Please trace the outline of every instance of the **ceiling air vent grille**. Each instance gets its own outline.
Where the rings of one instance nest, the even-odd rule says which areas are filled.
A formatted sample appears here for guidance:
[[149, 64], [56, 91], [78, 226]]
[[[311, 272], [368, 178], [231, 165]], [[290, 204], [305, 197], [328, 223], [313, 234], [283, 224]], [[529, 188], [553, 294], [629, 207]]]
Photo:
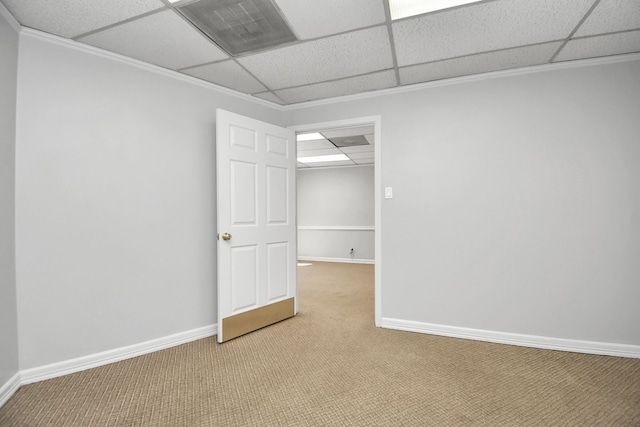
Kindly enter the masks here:
[[332, 143], [337, 147], [349, 147], [353, 146], [370, 145], [366, 138], [362, 135], [355, 135], [357, 136], [333, 137], [327, 139]]
[[277, 6], [270, 0], [200, 0], [176, 8], [180, 12], [200, 30], [231, 55], [234, 56], [250, 52], [254, 52], [299, 40], [288, 25]]

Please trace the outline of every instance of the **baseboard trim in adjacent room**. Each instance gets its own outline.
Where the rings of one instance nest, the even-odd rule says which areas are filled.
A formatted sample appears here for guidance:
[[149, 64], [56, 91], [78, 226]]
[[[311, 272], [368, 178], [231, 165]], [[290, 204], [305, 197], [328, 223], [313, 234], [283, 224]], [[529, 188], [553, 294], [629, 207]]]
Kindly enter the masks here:
[[511, 333], [452, 326], [434, 324], [382, 317], [381, 327], [391, 329], [428, 334], [490, 342], [496, 343], [563, 351], [630, 358], [640, 358], [640, 346], [614, 343], [588, 341]]
[[21, 379], [20, 373], [18, 372], [3, 385], [0, 388], [0, 407], [2, 407], [17, 390], [21, 384], [20, 378]]
[[207, 326], [127, 346], [69, 360], [20, 371], [20, 385], [28, 384], [82, 371], [154, 352], [218, 334], [217, 333], [218, 326], [216, 324]]
[[298, 256], [298, 261], [305, 261], [328, 262], [345, 263], [366, 264], [375, 264], [375, 260], [371, 259], [363, 259], [341, 258], [317, 257]]

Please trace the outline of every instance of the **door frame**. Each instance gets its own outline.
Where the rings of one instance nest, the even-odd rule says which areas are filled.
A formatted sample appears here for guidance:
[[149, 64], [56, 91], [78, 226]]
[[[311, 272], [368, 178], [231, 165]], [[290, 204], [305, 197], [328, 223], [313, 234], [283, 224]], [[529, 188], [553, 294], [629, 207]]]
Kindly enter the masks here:
[[382, 224], [381, 217], [383, 188], [382, 187], [382, 177], [381, 146], [382, 142], [381, 131], [381, 115], [376, 115], [331, 121], [291, 126], [288, 127], [297, 132], [305, 132], [320, 131], [333, 128], [362, 126], [365, 125], [374, 125], [374, 187], [375, 191], [374, 200], [374, 261], [375, 265], [374, 282], [374, 319], [376, 327], [381, 327], [382, 285], [381, 281], [382, 273], [382, 259], [381, 246]]

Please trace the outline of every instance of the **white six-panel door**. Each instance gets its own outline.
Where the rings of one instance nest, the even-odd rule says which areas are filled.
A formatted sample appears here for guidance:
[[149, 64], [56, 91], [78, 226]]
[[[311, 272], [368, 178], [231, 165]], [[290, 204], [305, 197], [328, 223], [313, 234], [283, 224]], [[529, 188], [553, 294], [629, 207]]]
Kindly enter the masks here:
[[292, 316], [297, 312], [297, 301], [296, 192], [295, 184], [296, 156], [294, 131], [218, 109], [216, 113], [218, 272], [218, 343], [228, 340]]

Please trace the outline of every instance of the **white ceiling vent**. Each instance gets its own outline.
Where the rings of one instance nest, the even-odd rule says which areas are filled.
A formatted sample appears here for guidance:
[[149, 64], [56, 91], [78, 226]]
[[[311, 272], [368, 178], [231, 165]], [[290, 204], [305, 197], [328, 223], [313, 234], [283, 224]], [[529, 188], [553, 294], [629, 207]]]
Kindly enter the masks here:
[[355, 146], [368, 145], [369, 143], [366, 138], [362, 135], [356, 135], [358, 136], [335, 137], [328, 138], [330, 142], [331, 142], [337, 147], [348, 147]]
[[199, 0], [177, 8], [185, 17], [223, 49], [233, 56], [249, 52], [254, 52], [299, 40], [288, 25], [279, 9], [272, 0]]

